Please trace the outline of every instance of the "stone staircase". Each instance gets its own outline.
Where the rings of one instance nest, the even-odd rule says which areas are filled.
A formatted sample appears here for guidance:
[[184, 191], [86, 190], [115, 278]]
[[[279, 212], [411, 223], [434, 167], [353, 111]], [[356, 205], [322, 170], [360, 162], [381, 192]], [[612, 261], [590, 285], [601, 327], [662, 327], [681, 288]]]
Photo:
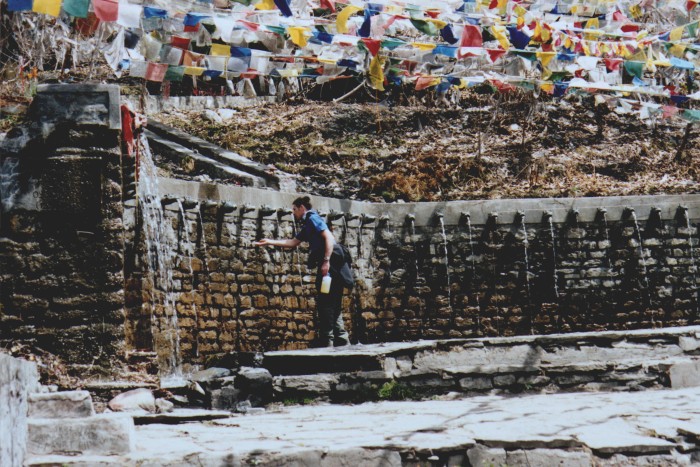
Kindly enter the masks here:
[[414, 399], [452, 392], [468, 394], [495, 393], [598, 391], [632, 391], [645, 389], [678, 388], [700, 385], [700, 356], [700, 327], [618, 332], [580, 333], [556, 335], [469, 339], [381, 344], [330, 349], [268, 352], [264, 356], [263, 366], [273, 375], [274, 399], [281, 401], [325, 400], [333, 402], [359, 402], [384, 399]]
[[95, 414], [89, 391], [81, 390], [49, 393], [37, 393], [29, 395], [27, 446], [27, 459], [24, 466], [77, 465], [70, 461], [79, 456], [80, 465], [118, 465], [113, 462], [114, 457], [134, 451], [135, 428], [132, 415], [115, 413]]

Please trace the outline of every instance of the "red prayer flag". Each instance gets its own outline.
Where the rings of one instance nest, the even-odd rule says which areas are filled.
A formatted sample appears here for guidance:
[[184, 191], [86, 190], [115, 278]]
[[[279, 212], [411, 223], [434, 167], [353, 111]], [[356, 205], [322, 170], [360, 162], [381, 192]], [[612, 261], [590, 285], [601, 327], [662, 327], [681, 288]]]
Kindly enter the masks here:
[[93, 36], [99, 25], [100, 20], [96, 17], [94, 13], [90, 12], [86, 18], [76, 18], [74, 24], [76, 31], [83, 36]]
[[171, 39], [171, 45], [174, 47], [186, 50], [189, 48], [190, 40], [189, 38], [185, 37], [176, 36], [172, 36]]
[[507, 52], [503, 49], [499, 48], [500, 49], [486, 49], [492, 63], [494, 63], [502, 56]]
[[336, 11], [334, 4], [335, 2], [331, 0], [320, 0], [320, 5], [322, 8], [330, 10], [333, 13], [337, 12]]
[[620, 65], [623, 63], [623, 59], [619, 58], [605, 58], [604, 60], [606, 67], [607, 68], [609, 72], [617, 71], [620, 69]]
[[100, 21], [110, 22], [117, 21], [118, 17], [118, 0], [93, 0], [93, 6], [95, 14]]
[[146, 74], [145, 79], [150, 81], [161, 82], [164, 80], [165, 75], [168, 68], [168, 64], [165, 64], [149, 62], [147, 66]]
[[372, 56], [376, 56], [380, 49], [381, 43], [381, 41], [373, 39], [365, 38], [361, 38], [362, 41], [369, 51], [371, 52]]
[[462, 35], [459, 47], [483, 47], [483, 42], [481, 30], [478, 26], [469, 24], [465, 24], [463, 30]]

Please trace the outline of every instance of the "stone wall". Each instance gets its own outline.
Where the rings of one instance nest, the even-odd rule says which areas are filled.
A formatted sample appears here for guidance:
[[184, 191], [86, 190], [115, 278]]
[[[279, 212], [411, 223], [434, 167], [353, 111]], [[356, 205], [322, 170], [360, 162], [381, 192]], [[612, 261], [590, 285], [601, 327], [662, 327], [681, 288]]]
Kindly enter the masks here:
[[[328, 220], [337, 238], [349, 247], [355, 258], [356, 288], [345, 296], [345, 320], [353, 341], [362, 343], [455, 337], [496, 336], [676, 326], [698, 322], [697, 276], [699, 197], [690, 195], [569, 200], [521, 200], [383, 205], [317, 198], [313, 200]], [[166, 206], [165, 217], [179, 243], [179, 261], [174, 276], [181, 353], [186, 361], [200, 361], [209, 355], [236, 350], [296, 349], [308, 347], [315, 338], [313, 275], [306, 269], [306, 250], [258, 249], [251, 242], [262, 237], [293, 237], [295, 227], [288, 207], [296, 195], [257, 190], [161, 180], [164, 190], [180, 198], [183, 211], [176, 202]]]
[[123, 282], [124, 240], [119, 105], [118, 87], [114, 86], [50, 86], [41, 86], [29, 112], [27, 123], [12, 130], [0, 146], [3, 163], [15, 161], [15, 173], [5, 173], [6, 180], [13, 179], [12, 190], [3, 190], [3, 207], [0, 225], [0, 341], [22, 341], [59, 355], [71, 363], [109, 367], [124, 346], [124, 303]]
[[14, 358], [0, 352], [0, 465], [7, 466], [22, 466], [26, 454], [27, 436], [27, 423], [28, 395], [39, 390], [39, 377], [35, 363]]

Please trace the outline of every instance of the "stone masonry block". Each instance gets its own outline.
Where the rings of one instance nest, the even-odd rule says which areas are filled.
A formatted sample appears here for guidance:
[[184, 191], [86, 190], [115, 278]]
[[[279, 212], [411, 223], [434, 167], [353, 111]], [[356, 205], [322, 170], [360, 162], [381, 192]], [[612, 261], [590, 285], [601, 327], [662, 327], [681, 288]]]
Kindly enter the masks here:
[[481, 445], [477, 445], [467, 451], [467, 455], [470, 465], [476, 467], [485, 467], [506, 465], [507, 458], [505, 449], [501, 448], [488, 448]]
[[29, 394], [29, 409], [28, 413], [29, 417], [34, 418], [54, 419], [61, 418], [80, 418], [89, 417], [95, 415], [91, 397], [89, 391], [64, 391], [66, 392], [44, 393]]
[[592, 460], [589, 453], [578, 451], [568, 451], [556, 449], [535, 449], [531, 450], [517, 450], [508, 453], [506, 465], [510, 467], [531, 466], [539, 465], [544, 466], [573, 467], [587, 467], [591, 465]]
[[133, 418], [127, 414], [105, 414], [86, 418], [66, 419], [28, 419], [28, 433], [27, 452], [31, 455], [44, 455], [57, 453], [70, 452], [95, 455], [126, 454], [133, 450], [135, 433]]

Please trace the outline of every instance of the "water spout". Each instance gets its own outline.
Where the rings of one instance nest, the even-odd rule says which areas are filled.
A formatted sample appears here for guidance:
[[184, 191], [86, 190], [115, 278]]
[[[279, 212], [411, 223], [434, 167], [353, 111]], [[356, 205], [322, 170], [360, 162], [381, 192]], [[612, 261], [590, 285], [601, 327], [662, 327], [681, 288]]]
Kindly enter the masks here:
[[226, 214], [234, 212], [237, 208], [237, 205], [229, 202], [222, 202], [219, 206], [219, 212], [222, 214]]
[[181, 202], [182, 208], [185, 210], [191, 210], [195, 208], [199, 205], [199, 201], [189, 198], [183, 198]]
[[277, 214], [278, 218], [281, 218], [287, 216], [292, 216], [293, 212], [291, 208], [278, 208], [277, 210]]
[[363, 213], [361, 216], [362, 224], [364, 225], [372, 223], [376, 221], [376, 217], [372, 215]]
[[332, 221], [343, 218], [345, 217], [345, 213], [337, 211], [332, 210], [328, 213], [328, 217], [327, 217], [329, 221]]
[[241, 215], [243, 215], [249, 212], [255, 211], [255, 207], [249, 204], [245, 204], [241, 206], [240, 207], [240, 211]]
[[277, 213], [277, 210], [268, 205], [261, 205], [259, 209], [259, 213], [261, 217], [265, 217], [270, 216]]

